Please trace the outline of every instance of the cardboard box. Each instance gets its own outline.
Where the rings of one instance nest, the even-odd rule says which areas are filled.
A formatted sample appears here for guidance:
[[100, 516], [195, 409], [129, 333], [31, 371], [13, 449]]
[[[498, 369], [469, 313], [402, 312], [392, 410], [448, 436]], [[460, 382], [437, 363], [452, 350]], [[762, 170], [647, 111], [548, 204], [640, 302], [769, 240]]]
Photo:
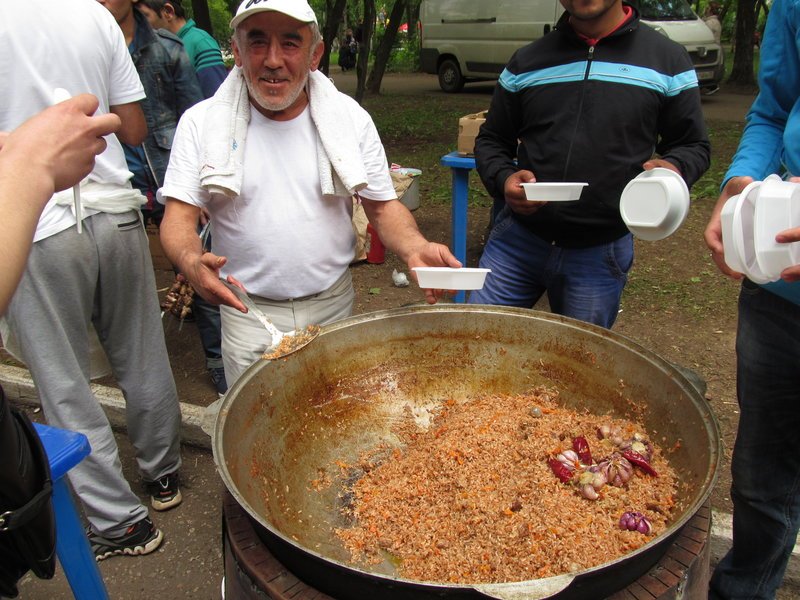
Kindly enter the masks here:
[[147, 236], [154, 269], [157, 270], [173, 270], [173, 266], [166, 256], [160, 242], [159, 230], [155, 225], [149, 224], [146, 229]]
[[462, 155], [467, 156], [474, 156], [474, 151], [475, 139], [479, 131], [480, 127], [485, 121], [486, 115], [488, 111], [466, 115], [459, 119], [459, 131], [457, 147], [457, 152]]

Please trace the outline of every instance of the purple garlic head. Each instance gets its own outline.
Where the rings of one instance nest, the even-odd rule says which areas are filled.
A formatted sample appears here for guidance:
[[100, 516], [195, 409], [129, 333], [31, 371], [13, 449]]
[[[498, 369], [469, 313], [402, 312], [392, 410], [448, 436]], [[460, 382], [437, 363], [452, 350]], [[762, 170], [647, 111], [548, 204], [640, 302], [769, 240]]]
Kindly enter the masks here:
[[608, 425], [602, 425], [597, 430], [597, 435], [600, 440], [608, 440], [613, 446], [621, 446], [625, 441], [619, 429]]
[[605, 476], [597, 465], [593, 465], [581, 473], [579, 476], [577, 484], [581, 495], [590, 500], [595, 500], [599, 498], [598, 492], [607, 482]]
[[651, 534], [652, 528], [650, 521], [640, 512], [636, 511], [628, 511], [623, 514], [619, 522], [619, 527], [624, 530], [635, 531], [647, 535]]
[[580, 463], [577, 453], [570, 449], [568, 449], [559, 453], [556, 457], [556, 459], [572, 472], [576, 470], [576, 469]]
[[625, 441], [620, 447], [623, 451], [629, 449], [639, 454], [647, 460], [648, 462], [652, 460], [653, 449], [651, 444], [646, 436], [637, 432], [631, 439]]
[[629, 461], [620, 454], [615, 452], [609, 457], [603, 460], [599, 464], [600, 472], [604, 475], [608, 484], [617, 487], [622, 487], [628, 482], [633, 472], [633, 467]]

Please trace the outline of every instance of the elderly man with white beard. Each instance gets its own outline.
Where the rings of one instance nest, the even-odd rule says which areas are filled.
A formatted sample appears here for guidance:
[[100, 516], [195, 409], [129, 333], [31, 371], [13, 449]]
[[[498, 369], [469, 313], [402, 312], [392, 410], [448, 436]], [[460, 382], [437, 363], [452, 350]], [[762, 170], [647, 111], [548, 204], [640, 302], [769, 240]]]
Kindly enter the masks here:
[[[331, 322], [351, 315], [355, 293], [348, 268], [354, 256], [354, 233], [351, 222], [353, 195], [357, 196], [383, 244], [410, 266], [461, 266], [446, 246], [425, 240], [408, 210], [396, 197], [382, 143], [370, 116], [351, 98], [337, 91], [329, 79], [316, 70], [324, 50], [315, 14], [305, 0], [244, 0], [232, 21], [235, 66], [215, 96], [188, 110], [179, 123], [161, 196], [167, 205], [160, 233], [165, 252], [203, 298], [221, 306], [223, 360], [229, 386], [270, 346], [270, 335], [219, 278], [243, 288], [281, 331], [290, 331]], [[194, 227], [201, 209], [208, 209], [214, 229], [214, 253], [203, 253]], [[434, 304], [441, 290], [425, 290], [427, 301]]]

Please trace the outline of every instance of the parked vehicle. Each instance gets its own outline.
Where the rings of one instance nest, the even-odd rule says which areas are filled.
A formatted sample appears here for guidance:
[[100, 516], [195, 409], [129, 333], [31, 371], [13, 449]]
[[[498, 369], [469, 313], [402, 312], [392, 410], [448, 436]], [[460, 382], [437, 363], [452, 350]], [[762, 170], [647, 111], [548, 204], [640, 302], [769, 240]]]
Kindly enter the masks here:
[[718, 90], [724, 73], [724, 53], [721, 45], [715, 41], [714, 34], [706, 24], [692, 9], [686, 0], [633, 0], [632, 2], [640, 12], [642, 21], [648, 24], [668, 37], [684, 46], [688, 52], [694, 65], [701, 90], [707, 93], [713, 93]]
[[423, 72], [438, 74], [440, 88], [446, 92], [459, 92], [467, 81], [481, 81], [497, 79], [515, 50], [542, 36], [550, 31], [563, 10], [558, 0], [502, 0], [493, 2], [484, 0], [423, 0], [420, 7], [421, 41], [420, 61]]
[[[441, 90], [452, 93], [461, 91], [467, 82], [493, 80], [498, 78], [514, 51], [548, 33], [564, 11], [558, 0], [499, 0], [492, 2], [484, 0], [422, 0], [420, 11], [421, 35], [420, 65], [423, 72], [437, 74]], [[697, 73], [701, 89], [709, 93], [716, 91], [723, 75], [723, 51], [704, 22], [694, 13], [686, 0], [631, 0], [641, 13], [642, 21], [684, 46], [690, 54]]]

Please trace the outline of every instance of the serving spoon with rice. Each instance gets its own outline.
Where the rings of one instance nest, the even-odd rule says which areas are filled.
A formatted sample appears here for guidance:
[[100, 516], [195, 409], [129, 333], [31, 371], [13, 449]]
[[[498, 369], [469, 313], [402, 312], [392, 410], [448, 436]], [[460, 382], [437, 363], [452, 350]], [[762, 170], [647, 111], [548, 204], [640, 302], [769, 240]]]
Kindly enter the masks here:
[[310, 325], [302, 330], [296, 330], [286, 333], [279, 330], [260, 309], [244, 290], [220, 277], [221, 282], [234, 293], [237, 297], [265, 328], [271, 336], [271, 343], [262, 355], [262, 359], [271, 360], [282, 358], [299, 350], [315, 339], [320, 332], [320, 325]]

